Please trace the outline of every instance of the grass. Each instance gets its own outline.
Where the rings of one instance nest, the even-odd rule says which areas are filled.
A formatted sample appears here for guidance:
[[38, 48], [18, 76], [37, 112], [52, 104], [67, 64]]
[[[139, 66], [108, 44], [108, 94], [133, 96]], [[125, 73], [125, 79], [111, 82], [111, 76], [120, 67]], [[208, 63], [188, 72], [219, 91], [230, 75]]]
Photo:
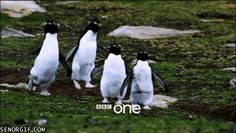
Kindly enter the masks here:
[[[100, 99], [88, 96], [85, 96], [79, 100], [70, 97], [58, 95], [50, 97], [42, 97], [42, 96], [16, 92], [10, 92], [5, 94], [1, 93], [2, 101], [3, 105], [8, 107], [1, 109], [2, 116], [1, 117], [3, 127], [4, 126], [11, 125], [15, 125], [12, 120], [25, 118], [28, 122], [24, 125], [32, 126], [34, 120], [41, 119], [47, 119], [48, 121], [47, 128], [48, 126], [48, 132], [80, 132], [84, 131], [93, 132], [106, 132], [110, 131], [119, 132], [148, 132], [152, 131], [167, 132], [227, 132], [233, 131], [234, 123], [230, 122], [210, 121], [202, 117], [198, 117], [191, 119], [188, 112], [177, 110], [163, 109], [155, 108], [151, 111], [144, 111], [139, 115], [126, 114], [122, 114], [118, 115], [109, 110], [96, 110], [95, 107], [96, 103]], [[18, 99], [17, 105], [15, 100], [16, 96]], [[139, 128], [138, 125], [142, 125], [142, 128]], [[126, 126], [129, 125], [129, 128]]]
[[[1, 14], [1, 27], [6, 26], [25, 31], [38, 36], [34, 38], [1, 38], [0, 52], [1, 58], [0, 66], [1, 70], [1, 83], [10, 82], [10, 83], [27, 82], [27, 72], [33, 64], [34, 56], [27, 59], [19, 65], [15, 65], [16, 60], [25, 54], [26, 51], [38, 44], [42, 43], [43, 33], [41, 23], [50, 18], [54, 19], [61, 24], [59, 35], [59, 42], [61, 51], [65, 54], [70, 50], [77, 41], [80, 32], [83, 30], [88, 18], [95, 16], [99, 17], [103, 25], [98, 37], [98, 42], [101, 46], [106, 47], [108, 43], [112, 41], [112, 37], [106, 36], [109, 32], [122, 25], [147, 25], [179, 29], [194, 29], [201, 30], [201, 32], [193, 35], [163, 38], [148, 40], [140, 40], [123, 37], [118, 37], [117, 40], [122, 46], [122, 55], [129, 66], [132, 66], [130, 62], [136, 57], [132, 54], [141, 49], [148, 51], [150, 55], [157, 63], [151, 65], [154, 71], [158, 72], [163, 78], [167, 80], [172, 91], [169, 95], [179, 98], [178, 102], [172, 105], [167, 109], [154, 108], [150, 111], [142, 111], [140, 115], [126, 114], [117, 115], [111, 110], [96, 110], [95, 107], [101, 100], [99, 88], [95, 89], [96, 95], [81, 95], [80, 91], [67, 92], [74, 89], [73, 85], [64, 85], [64, 73], [62, 67], [60, 66], [55, 84], [52, 85], [52, 97], [43, 97], [37, 94], [29, 94], [23, 90], [16, 90], [5, 93], [1, 93], [1, 125], [15, 125], [14, 121], [17, 119], [24, 119], [29, 121], [25, 125], [34, 125], [33, 121], [39, 119], [43, 118], [48, 120], [47, 127], [47, 132], [141, 132], [220, 132], [235, 132], [236, 98], [236, 88], [229, 89], [229, 80], [235, 76], [235, 73], [221, 70], [223, 68], [235, 66], [236, 55], [234, 48], [229, 48], [222, 46], [225, 44], [235, 42], [235, 2], [227, 1], [215, 1], [211, 2], [197, 1], [186, 2], [176, 1], [150, 1], [146, 2], [118, 1], [113, 2], [105, 1], [84, 2], [80, 1], [77, 3], [73, 3], [65, 5], [57, 5], [52, 2], [40, 2], [39, 4], [47, 9], [47, 14], [35, 13], [29, 16], [18, 19], [11, 18], [4, 14]], [[202, 22], [202, 19], [215, 20], [211, 22]], [[161, 93], [156, 85], [155, 93]], [[95, 84], [99, 84], [99, 78], [95, 80]], [[23, 74], [20, 75], [16, 74], [18, 70]], [[66, 83], [71, 81], [66, 78]]]

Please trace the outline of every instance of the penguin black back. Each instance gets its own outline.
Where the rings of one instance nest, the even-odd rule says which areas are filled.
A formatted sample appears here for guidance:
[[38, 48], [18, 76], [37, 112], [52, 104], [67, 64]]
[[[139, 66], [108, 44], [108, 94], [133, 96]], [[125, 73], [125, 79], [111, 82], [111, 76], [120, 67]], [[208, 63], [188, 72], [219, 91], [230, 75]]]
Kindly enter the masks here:
[[148, 59], [148, 53], [142, 50], [140, 50], [139, 52], [138, 50], [137, 59], [138, 60], [147, 61]]
[[44, 26], [44, 30], [45, 34], [48, 33], [55, 34], [53, 33], [58, 33], [58, 24], [56, 22], [52, 21], [47, 21]]
[[121, 53], [121, 51], [119, 45], [118, 45], [115, 43], [111, 43], [110, 46], [109, 50], [109, 54], [112, 53], [116, 55], [120, 55]]

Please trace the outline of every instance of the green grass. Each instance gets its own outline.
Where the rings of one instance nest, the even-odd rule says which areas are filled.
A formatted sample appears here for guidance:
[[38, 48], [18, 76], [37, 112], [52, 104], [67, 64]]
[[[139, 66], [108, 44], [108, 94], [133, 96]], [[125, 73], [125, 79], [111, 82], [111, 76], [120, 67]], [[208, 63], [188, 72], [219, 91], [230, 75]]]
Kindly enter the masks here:
[[[83, 30], [88, 18], [96, 16], [100, 18], [103, 26], [98, 36], [98, 44], [105, 47], [112, 41], [112, 37], [106, 36], [109, 32], [122, 25], [143, 25], [163, 27], [179, 29], [193, 29], [200, 30], [202, 32], [192, 35], [153, 39], [151, 40], [140, 40], [123, 37], [117, 37], [117, 42], [122, 45], [122, 56], [130, 67], [131, 62], [135, 57], [134, 53], [141, 49], [148, 51], [152, 59], [158, 62], [151, 65], [154, 71], [159, 73], [163, 78], [167, 80], [172, 91], [169, 95], [179, 98], [178, 102], [172, 105], [167, 109], [154, 108], [150, 111], [143, 111], [138, 115], [127, 114], [123, 115], [117, 115], [111, 110], [96, 110], [94, 106], [102, 101], [100, 96], [84, 95], [79, 98], [75, 98], [77, 94], [67, 95], [62, 92], [49, 97], [43, 97], [37, 94], [29, 94], [23, 90], [19, 91], [11, 91], [7, 93], [1, 93], [1, 125], [15, 125], [13, 121], [19, 118], [28, 120], [27, 125], [32, 125], [33, 121], [39, 119], [44, 118], [48, 120], [47, 126], [49, 132], [135, 132], [187, 132], [185, 133], [194, 132], [236, 132], [235, 118], [236, 112], [236, 88], [229, 89], [229, 80], [235, 76], [235, 73], [221, 70], [223, 68], [235, 66], [236, 54], [234, 48], [229, 48], [222, 46], [226, 43], [230, 43], [235, 42], [235, 30], [236, 6], [235, 2], [225, 1], [193, 1], [189, 2], [171, 1], [166, 2], [160, 1], [137, 2], [127, 1], [117, 1], [113, 2], [105, 1], [84, 2], [80, 1], [77, 3], [73, 3], [66, 5], [56, 5], [52, 2], [40, 2], [39, 4], [47, 9], [47, 14], [37, 13], [33, 13], [32, 15], [18, 19], [11, 18], [4, 14], [1, 14], [1, 27], [6, 26], [18, 29], [38, 36], [34, 38], [1, 38], [0, 51], [1, 58], [0, 65], [1, 73], [5, 73], [1, 79], [1, 83], [8, 81], [10, 76], [13, 81], [27, 82], [27, 74], [23, 73], [26, 77], [14, 77], [14, 73], [17, 69], [27, 71], [32, 67], [34, 56], [30, 57], [22, 62], [20, 65], [15, 65], [16, 61], [28, 51], [32, 48], [42, 43], [43, 35], [41, 24], [46, 20], [52, 18], [61, 24], [59, 31], [59, 38], [60, 50], [65, 54], [72, 48], [77, 41], [79, 34]], [[64, 74], [63, 70], [60, 65], [56, 83], [62, 81]], [[202, 19], [215, 20], [211, 22], [202, 22]], [[66, 86], [63, 91], [67, 91], [72, 86]], [[154, 93], [160, 93], [157, 85]], [[95, 84], [99, 84], [99, 79], [95, 79]], [[96, 92], [99, 92], [98, 87]]]
[[[88, 96], [85, 96], [79, 100], [70, 97], [58, 95], [56, 96], [46, 97], [19, 92], [11, 92], [7, 93], [1, 93], [2, 102], [5, 107], [1, 111], [1, 120], [2, 120], [1, 124], [4, 126], [11, 125], [15, 125], [14, 122], [15, 119], [24, 119], [28, 121], [25, 125], [32, 126], [34, 120], [41, 119], [47, 119], [48, 121], [47, 128], [48, 126], [48, 132], [80, 132], [84, 131], [93, 132], [107, 132], [111, 131], [116, 132], [153, 132], [157, 131], [162, 132], [227, 132], [233, 131], [235, 124], [231, 122], [210, 121], [202, 117], [196, 117], [190, 118], [188, 113], [184, 111], [177, 111], [175, 110], [154, 108], [150, 111], [143, 111], [140, 115], [125, 114], [121, 114], [117, 115], [111, 110], [99, 110], [101, 111], [95, 109], [96, 103], [100, 99]], [[137, 126], [142, 124], [142, 127]]]

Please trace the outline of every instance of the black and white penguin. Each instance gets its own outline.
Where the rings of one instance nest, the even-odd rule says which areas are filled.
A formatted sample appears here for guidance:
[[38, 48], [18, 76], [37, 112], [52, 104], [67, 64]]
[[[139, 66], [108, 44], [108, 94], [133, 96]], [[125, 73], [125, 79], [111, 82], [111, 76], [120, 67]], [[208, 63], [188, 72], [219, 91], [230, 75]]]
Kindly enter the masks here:
[[[17, 61], [16, 65], [20, 64], [24, 59], [32, 55], [34, 55], [39, 54], [43, 45], [44, 44], [41, 44], [37, 46], [34, 46], [34, 48], [30, 49], [24, 56]], [[65, 57], [60, 51], [60, 48], [59, 51], [59, 61], [62, 65], [65, 70], [66, 70], [67, 76], [71, 76], [72, 71], [70, 67], [67, 63]], [[57, 27], [58, 29], [59, 24], [53, 21], [46, 21], [48, 22], [44, 22], [42, 25], [44, 26], [44, 41], [45, 41], [47, 33], [49, 33], [48, 26], [46, 25], [50, 23], [58, 26]]]
[[101, 25], [100, 21], [96, 18], [89, 22], [89, 23], [84, 32], [79, 40], [77, 44], [68, 54], [66, 59], [72, 61], [72, 73], [71, 77], [73, 81], [75, 86], [77, 89], [81, 89], [81, 87], [78, 81], [80, 81], [81, 80], [86, 82], [85, 87], [88, 88], [94, 88], [95, 86], [90, 83], [92, 79], [91, 74], [91, 73], [95, 67], [95, 63], [96, 55], [97, 51], [103, 51], [106, 55], [106, 52], [102, 48], [97, 46], [97, 34], [99, 30]]
[[108, 98], [116, 98], [119, 100], [115, 103], [118, 104], [122, 104], [122, 100], [124, 97], [126, 93], [127, 87], [124, 88], [124, 92], [121, 96], [120, 93], [120, 89], [123, 82], [126, 77], [126, 71], [128, 71], [125, 65], [125, 63], [121, 56], [121, 52], [120, 47], [115, 43], [110, 44], [110, 45], [108, 57], [106, 59], [102, 69], [103, 69], [102, 76], [100, 83], [100, 87], [101, 93], [104, 99], [103, 99], [102, 103], [109, 103]]
[[131, 81], [131, 87], [130, 98], [131, 104], [139, 104], [144, 105], [143, 109], [150, 109], [149, 105], [150, 106], [152, 104], [154, 92], [153, 85], [153, 81], [156, 81], [159, 85], [164, 91], [168, 92], [168, 89], [167, 84], [160, 76], [153, 72], [148, 62], [148, 55], [147, 53], [143, 51], [139, 51], [137, 55], [137, 62], [134, 66], [132, 70], [128, 75], [124, 81], [120, 90], [121, 90], [120, 93], [122, 94], [126, 92], [126, 87], [129, 81]]
[[[41, 93], [39, 94], [47, 96], [51, 94], [48, 92], [48, 88], [55, 79], [55, 74], [58, 68], [59, 63], [59, 59], [64, 59], [64, 57], [58, 57], [60, 56], [59, 53], [58, 34], [58, 24], [53, 21], [47, 21], [44, 27], [45, 34], [45, 38], [41, 47], [35, 51], [34, 52], [40, 51], [34, 62], [34, 64], [30, 72], [30, 76], [29, 74], [30, 79], [28, 85], [28, 90], [30, 91], [35, 87], [40, 87], [41, 89]], [[65, 61], [66, 60], [62, 61], [65, 62]]]

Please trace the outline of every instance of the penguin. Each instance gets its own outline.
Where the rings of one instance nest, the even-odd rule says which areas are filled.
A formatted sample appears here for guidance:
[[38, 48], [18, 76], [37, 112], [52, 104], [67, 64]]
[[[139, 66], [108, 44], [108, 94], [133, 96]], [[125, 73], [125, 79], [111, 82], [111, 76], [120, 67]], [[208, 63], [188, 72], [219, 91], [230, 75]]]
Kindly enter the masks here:
[[58, 33], [58, 26], [56, 22], [52, 21], [47, 21], [44, 27], [45, 37], [41, 49], [40, 47], [40, 52], [38, 49], [32, 52], [31, 54], [33, 53], [37, 53], [38, 50], [39, 52], [39, 53], [34, 62], [34, 64], [30, 71], [28, 87], [27, 89], [30, 91], [34, 89], [35, 87], [39, 87], [41, 88], [41, 92], [40, 94], [45, 96], [49, 96], [51, 94], [48, 92], [48, 88], [55, 79], [55, 74], [58, 68], [59, 64], [59, 59], [63, 61], [64, 57], [59, 58], [59, 50], [58, 37], [57, 39]]
[[126, 67], [124, 60], [122, 58], [121, 53], [120, 46], [114, 42], [110, 44], [108, 55], [103, 65], [97, 68], [93, 71], [93, 75], [95, 75], [100, 72], [99, 71], [99, 70], [102, 71], [102, 77], [100, 83], [100, 89], [103, 99], [102, 103], [109, 103], [108, 98], [116, 98], [118, 99], [116, 103], [117, 104], [122, 104], [122, 100], [124, 97], [126, 93], [127, 87], [124, 88], [124, 92], [123, 95], [120, 95], [120, 89], [123, 82], [126, 77], [126, 72], [130, 70], [128, 69], [130, 68]]
[[85, 87], [88, 88], [92, 88], [96, 87], [92, 84], [91, 83], [92, 78], [91, 75], [92, 72], [95, 67], [95, 62], [97, 51], [103, 53], [103, 55], [106, 55], [107, 54], [105, 50], [102, 48], [97, 46], [97, 40], [96, 42], [97, 36], [97, 34], [101, 26], [101, 25], [100, 21], [96, 18], [92, 20], [91, 20], [85, 30], [81, 37], [80, 37], [78, 42], [74, 48], [69, 52], [66, 58], [67, 61], [72, 61], [72, 72], [71, 79], [72, 79], [76, 89], [81, 89], [81, 87], [78, 81], [83, 80], [81, 81], [85, 81]]
[[[43, 45], [43, 44], [38, 45], [40, 46], [34, 46], [34, 48], [29, 50], [25, 55], [16, 62], [16, 65], [20, 64], [24, 59], [32, 55], [34, 55], [39, 54]], [[65, 56], [60, 52], [60, 48], [59, 51], [59, 61], [62, 65], [66, 72], [66, 74], [69, 78], [71, 75], [72, 71], [69, 65], [67, 64]], [[45, 29], [47, 24], [50, 23], [58, 24], [56, 25], [59, 26], [59, 24], [51, 20], [49, 21], [45, 22], [41, 25], [43, 25], [45, 30], [44, 33], [45, 31], [44, 36], [44, 41], [46, 38], [46, 33], [49, 31]]]
[[144, 105], [143, 109], [150, 109], [150, 105], [152, 104], [154, 92], [153, 85], [153, 81], [156, 81], [162, 89], [166, 92], [170, 91], [169, 90], [166, 81], [158, 75], [152, 71], [152, 69], [149, 65], [148, 60], [148, 56], [147, 52], [141, 50], [141, 51], [138, 52], [137, 57], [137, 61], [130, 73], [127, 76], [123, 82], [120, 91], [120, 95], [123, 95], [121, 94], [126, 93], [126, 88], [129, 81], [131, 81], [131, 85], [130, 100], [132, 105], [139, 104]]

